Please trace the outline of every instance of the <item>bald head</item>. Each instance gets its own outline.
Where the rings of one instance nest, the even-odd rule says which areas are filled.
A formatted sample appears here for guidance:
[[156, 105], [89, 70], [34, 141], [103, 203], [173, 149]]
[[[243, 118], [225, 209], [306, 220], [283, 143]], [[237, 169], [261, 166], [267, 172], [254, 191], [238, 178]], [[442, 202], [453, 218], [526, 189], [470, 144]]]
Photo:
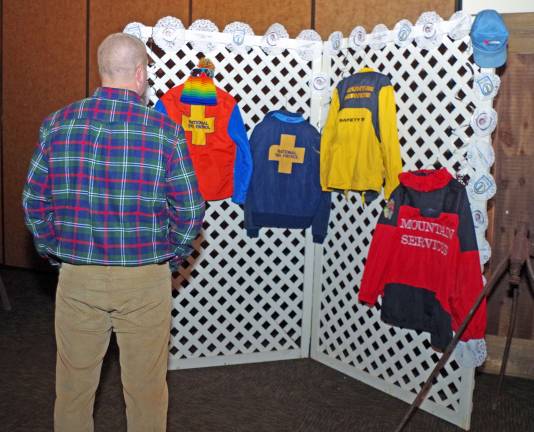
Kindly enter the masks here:
[[131, 35], [123, 33], [114, 33], [105, 38], [98, 48], [98, 64], [103, 86], [131, 89], [139, 94], [145, 93], [146, 85], [147, 54], [144, 43], [139, 39]]

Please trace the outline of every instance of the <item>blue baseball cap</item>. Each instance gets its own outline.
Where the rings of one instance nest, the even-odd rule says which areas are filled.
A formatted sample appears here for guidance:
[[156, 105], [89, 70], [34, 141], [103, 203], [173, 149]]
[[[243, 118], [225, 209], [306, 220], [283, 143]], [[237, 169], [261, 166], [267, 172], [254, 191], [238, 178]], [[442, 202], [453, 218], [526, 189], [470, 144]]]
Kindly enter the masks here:
[[507, 57], [507, 47], [509, 34], [505, 24], [501, 16], [497, 11], [488, 9], [488, 10], [479, 11], [471, 28], [471, 37], [475, 63], [479, 66], [485, 68], [496, 68], [505, 64]]

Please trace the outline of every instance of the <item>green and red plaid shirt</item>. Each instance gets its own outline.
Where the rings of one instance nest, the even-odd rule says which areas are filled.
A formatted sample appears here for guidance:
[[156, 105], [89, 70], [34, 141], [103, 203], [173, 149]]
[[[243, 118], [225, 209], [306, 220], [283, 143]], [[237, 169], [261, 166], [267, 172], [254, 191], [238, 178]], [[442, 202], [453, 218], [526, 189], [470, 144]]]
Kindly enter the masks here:
[[133, 91], [111, 88], [99, 88], [92, 97], [74, 103], [48, 116], [41, 126], [38, 144], [31, 161], [23, 195], [23, 203], [26, 224], [32, 233], [38, 253], [54, 261], [78, 264], [132, 266], [169, 261], [173, 270], [191, 251], [191, 243], [200, 230], [204, 213], [204, 202], [200, 194], [182, 129], [164, 115], [143, 105], [140, 97]]

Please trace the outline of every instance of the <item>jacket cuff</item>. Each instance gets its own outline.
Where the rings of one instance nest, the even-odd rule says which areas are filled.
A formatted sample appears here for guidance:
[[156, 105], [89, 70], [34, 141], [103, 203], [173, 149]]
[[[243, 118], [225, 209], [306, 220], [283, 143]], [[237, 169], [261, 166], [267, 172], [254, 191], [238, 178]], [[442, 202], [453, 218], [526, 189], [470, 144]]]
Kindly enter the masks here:
[[61, 263], [58, 259], [54, 258], [56, 257], [48, 256], [48, 262], [52, 267], [56, 269], [60, 269], [61, 267]]
[[178, 256], [176, 256], [169, 261], [169, 266], [171, 273], [177, 273], [183, 261], [183, 258]]
[[234, 194], [231, 199], [231, 200], [233, 203], [241, 205], [245, 203], [245, 194]]
[[313, 242], [318, 244], [322, 244], [324, 241], [326, 236], [322, 234], [313, 234]]
[[247, 235], [252, 238], [255, 238], [259, 236], [259, 228], [247, 228]]
[[358, 300], [360, 303], [364, 303], [374, 306], [376, 303], [378, 296], [362, 294], [361, 289], [358, 294]]

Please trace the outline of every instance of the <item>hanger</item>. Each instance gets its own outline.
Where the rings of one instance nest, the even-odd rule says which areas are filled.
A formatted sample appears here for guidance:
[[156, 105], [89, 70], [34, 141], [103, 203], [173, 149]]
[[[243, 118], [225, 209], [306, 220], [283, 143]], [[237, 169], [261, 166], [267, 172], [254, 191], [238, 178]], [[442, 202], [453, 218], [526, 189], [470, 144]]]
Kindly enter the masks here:
[[363, 46], [361, 51], [362, 53], [361, 57], [362, 61], [361, 66], [360, 64], [360, 69], [365, 68], [372, 68], [372, 67], [369, 62], [369, 59], [367, 49], [371, 50], [370, 49], [369, 45], [364, 45], [366, 46]]
[[424, 165], [421, 169], [424, 170], [436, 170], [442, 168], [442, 165], [437, 155], [436, 155]]
[[288, 99], [287, 92], [283, 97], [283, 101], [280, 102], [278, 107], [277, 110], [289, 112], [291, 112], [288, 105]]
[[471, 73], [471, 77], [470, 78], [467, 82], [468, 83], [474, 80], [475, 75], [476, 75], [475, 71], [473, 67], [470, 63], [467, 63], [467, 66]]
[[347, 62], [347, 63], [343, 65], [341, 76], [342, 79], [350, 75], [350, 65], [348, 61]]
[[296, 113], [303, 115], [304, 115], [304, 113], [301, 108], [290, 107], [289, 104], [288, 94], [286, 92], [286, 95], [284, 95], [284, 99], [282, 104], [281, 105], [278, 109], [284, 111], [295, 114]]
[[437, 160], [433, 162], [429, 162], [425, 165], [424, 165], [422, 169], [426, 171], [436, 170], [440, 168], [441, 168], [441, 163]]

